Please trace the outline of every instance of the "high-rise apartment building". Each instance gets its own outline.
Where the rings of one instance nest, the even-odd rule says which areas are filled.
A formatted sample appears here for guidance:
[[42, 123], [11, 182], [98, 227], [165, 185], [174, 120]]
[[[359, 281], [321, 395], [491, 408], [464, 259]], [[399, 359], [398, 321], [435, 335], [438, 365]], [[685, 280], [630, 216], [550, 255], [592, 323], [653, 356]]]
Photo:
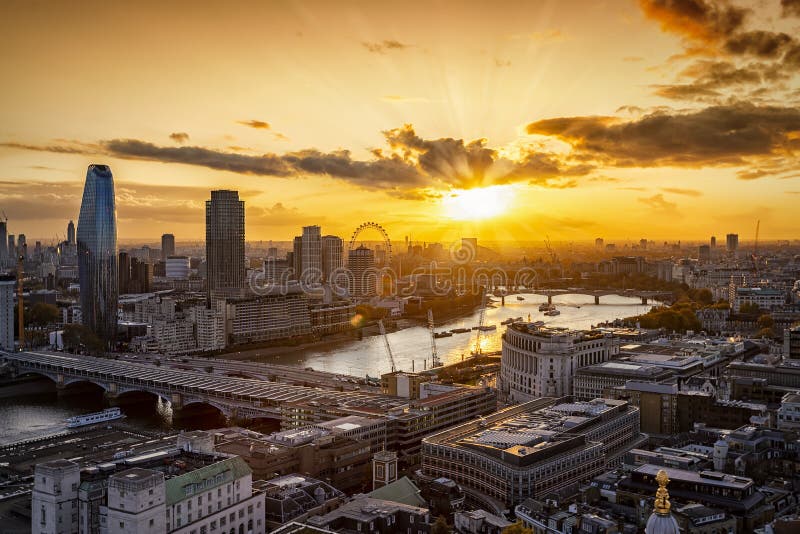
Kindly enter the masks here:
[[341, 268], [344, 264], [343, 251], [343, 241], [340, 237], [332, 235], [327, 235], [322, 237], [322, 267], [324, 280], [329, 283], [331, 274], [337, 269]]
[[0, 275], [0, 349], [14, 351], [14, 314], [15, 310], [14, 301], [14, 293], [16, 284], [16, 280], [14, 276], [6, 275]]
[[76, 239], [75, 226], [74, 221], [70, 220], [67, 227], [67, 243], [71, 245], [74, 244]]
[[301, 245], [301, 264], [300, 279], [307, 283], [319, 283], [322, 278], [322, 255], [321, 230], [319, 226], [307, 226], [302, 228]]
[[351, 276], [351, 288], [350, 292], [351, 296], [359, 298], [370, 297], [376, 295], [377, 291], [378, 278], [375, 268], [375, 256], [372, 250], [362, 245], [348, 253], [348, 266]]
[[163, 234], [161, 238], [161, 257], [162, 261], [166, 261], [166, 259], [170, 257], [175, 255], [175, 238], [173, 234]]
[[245, 208], [244, 201], [239, 200], [238, 191], [224, 190], [211, 191], [211, 199], [206, 202], [206, 237], [207, 285], [209, 300], [215, 291], [222, 290], [241, 289], [245, 287]]
[[82, 322], [109, 346], [113, 346], [117, 330], [118, 282], [116, 213], [113, 175], [109, 166], [92, 164], [88, 168], [77, 228], [78, 262]]

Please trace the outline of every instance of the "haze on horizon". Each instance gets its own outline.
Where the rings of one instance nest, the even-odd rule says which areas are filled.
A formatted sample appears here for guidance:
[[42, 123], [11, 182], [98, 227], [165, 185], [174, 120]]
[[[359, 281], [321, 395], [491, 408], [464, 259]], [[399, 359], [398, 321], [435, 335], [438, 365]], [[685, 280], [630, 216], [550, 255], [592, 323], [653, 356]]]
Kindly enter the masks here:
[[0, 71], [0, 207], [8, 214], [9, 232], [48, 237], [77, 216], [86, 168], [89, 163], [110, 164], [116, 180], [119, 238], [149, 239], [169, 231], [180, 240], [203, 239], [205, 202], [211, 189], [236, 188], [247, 204], [247, 240], [289, 240], [302, 225], [320, 224], [324, 232], [347, 236], [361, 221], [377, 220], [396, 238], [447, 241], [466, 234], [486, 241], [583, 240], [603, 238], [702, 239], [738, 231], [746, 241], [760, 219], [762, 240], [796, 238], [800, 192], [800, 0], [730, 1], [715, 0], [521, 1], [410, 2], [375, 5], [361, 2], [140, 2], [129, 4], [84, 0], [72, 2], [10, 0], [0, 4]]

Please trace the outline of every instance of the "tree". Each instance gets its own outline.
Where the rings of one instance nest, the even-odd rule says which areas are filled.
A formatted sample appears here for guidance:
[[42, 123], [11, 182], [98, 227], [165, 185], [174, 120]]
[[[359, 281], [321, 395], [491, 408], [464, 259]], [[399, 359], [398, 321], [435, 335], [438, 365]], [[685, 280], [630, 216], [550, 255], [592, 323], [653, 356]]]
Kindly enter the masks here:
[[524, 526], [522, 522], [518, 520], [518, 521], [502, 530], [502, 534], [533, 534], [533, 530]]
[[33, 325], [42, 327], [53, 323], [58, 322], [60, 314], [58, 308], [54, 305], [42, 302], [36, 302], [27, 312], [27, 323]]
[[754, 303], [746, 302], [741, 305], [739, 309], [739, 313], [745, 315], [756, 315], [761, 313], [760, 307]]
[[695, 300], [700, 303], [704, 305], [709, 305], [713, 304], [714, 300], [713, 298], [713, 294], [710, 289], [704, 288], [697, 291], [695, 295]]
[[762, 314], [757, 321], [757, 327], [760, 329], [771, 329], [774, 325], [774, 320], [770, 314]]
[[445, 517], [440, 515], [436, 521], [433, 525], [431, 529], [431, 534], [448, 534], [452, 531], [449, 526]]
[[69, 351], [73, 352], [77, 350], [85, 350], [91, 354], [96, 355], [102, 354], [105, 349], [103, 342], [86, 326], [78, 324], [69, 324], [64, 327], [62, 336], [64, 347]]
[[774, 338], [776, 335], [774, 329], [770, 327], [766, 327], [760, 329], [757, 334], [758, 339], [759, 338]]

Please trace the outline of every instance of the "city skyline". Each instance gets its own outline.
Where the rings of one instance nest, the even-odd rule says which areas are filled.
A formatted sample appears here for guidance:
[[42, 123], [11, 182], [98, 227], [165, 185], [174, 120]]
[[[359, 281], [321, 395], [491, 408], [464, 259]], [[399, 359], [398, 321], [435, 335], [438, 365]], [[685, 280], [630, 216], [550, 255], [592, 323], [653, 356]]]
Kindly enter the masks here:
[[[777, 0], [760, 4], [642, 0], [638, 2], [504, 3], [489, 14], [477, 3], [462, 3], [454, 25], [447, 7], [413, 3], [398, 7], [324, 3], [278, 4], [242, 2], [237, 9], [207, 7], [191, 18], [177, 7], [143, 3], [135, 10], [93, 2], [44, 8], [15, 2], [0, 6], [3, 48], [15, 51], [0, 60], [15, 76], [8, 79], [0, 109], [0, 205], [10, 217], [9, 233], [46, 237], [78, 215], [82, 169], [94, 162], [111, 165], [117, 178], [120, 240], [154, 239], [166, 230], [185, 240], [202, 239], [204, 202], [211, 189], [236, 189], [247, 202], [248, 240], [290, 240], [300, 226], [321, 225], [334, 235], [346, 235], [362, 221], [377, 219], [395, 236], [410, 235], [421, 241], [449, 241], [473, 234], [483, 241], [534, 241], [529, 237], [549, 235], [556, 241], [607, 239], [699, 239], [735, 231], [746, 241], [760, 219], [762, 240], [793, 238], [792, 209], [800, 190], [794, 152], [800, 130], [800, 94], [795, 73], [800, 54], [797, 11]], [[101, 48], [79, 28], [88, 14], [95, 25], [117, 25]], [[96, 90], [102, 69], [115, 74], [104, 78], [102, 95]], [[59, 84], [44, 81], [56, 72]]]

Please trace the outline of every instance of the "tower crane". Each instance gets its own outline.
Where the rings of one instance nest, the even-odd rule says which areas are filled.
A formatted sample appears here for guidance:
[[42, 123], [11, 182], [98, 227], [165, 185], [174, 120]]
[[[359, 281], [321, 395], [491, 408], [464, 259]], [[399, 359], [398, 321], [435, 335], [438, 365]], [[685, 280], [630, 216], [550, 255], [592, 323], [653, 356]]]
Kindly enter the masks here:
[[437, 367], [441, 366], [441, 362], [439, 360], [435, 339], [434, 322], [432, 309], [429, 308], [427, 313], [428, 321], [428, 326], [430, 334], [431, 344], [432, 367]]
[[389, 358], [391, 366], [391, 372], [396, 372], [396, 367], [394, 357], [389, 343], [387, 334], [382, 320], [379, 320], [378, 323], [380, 333], [383, 339], [387, 354]]

